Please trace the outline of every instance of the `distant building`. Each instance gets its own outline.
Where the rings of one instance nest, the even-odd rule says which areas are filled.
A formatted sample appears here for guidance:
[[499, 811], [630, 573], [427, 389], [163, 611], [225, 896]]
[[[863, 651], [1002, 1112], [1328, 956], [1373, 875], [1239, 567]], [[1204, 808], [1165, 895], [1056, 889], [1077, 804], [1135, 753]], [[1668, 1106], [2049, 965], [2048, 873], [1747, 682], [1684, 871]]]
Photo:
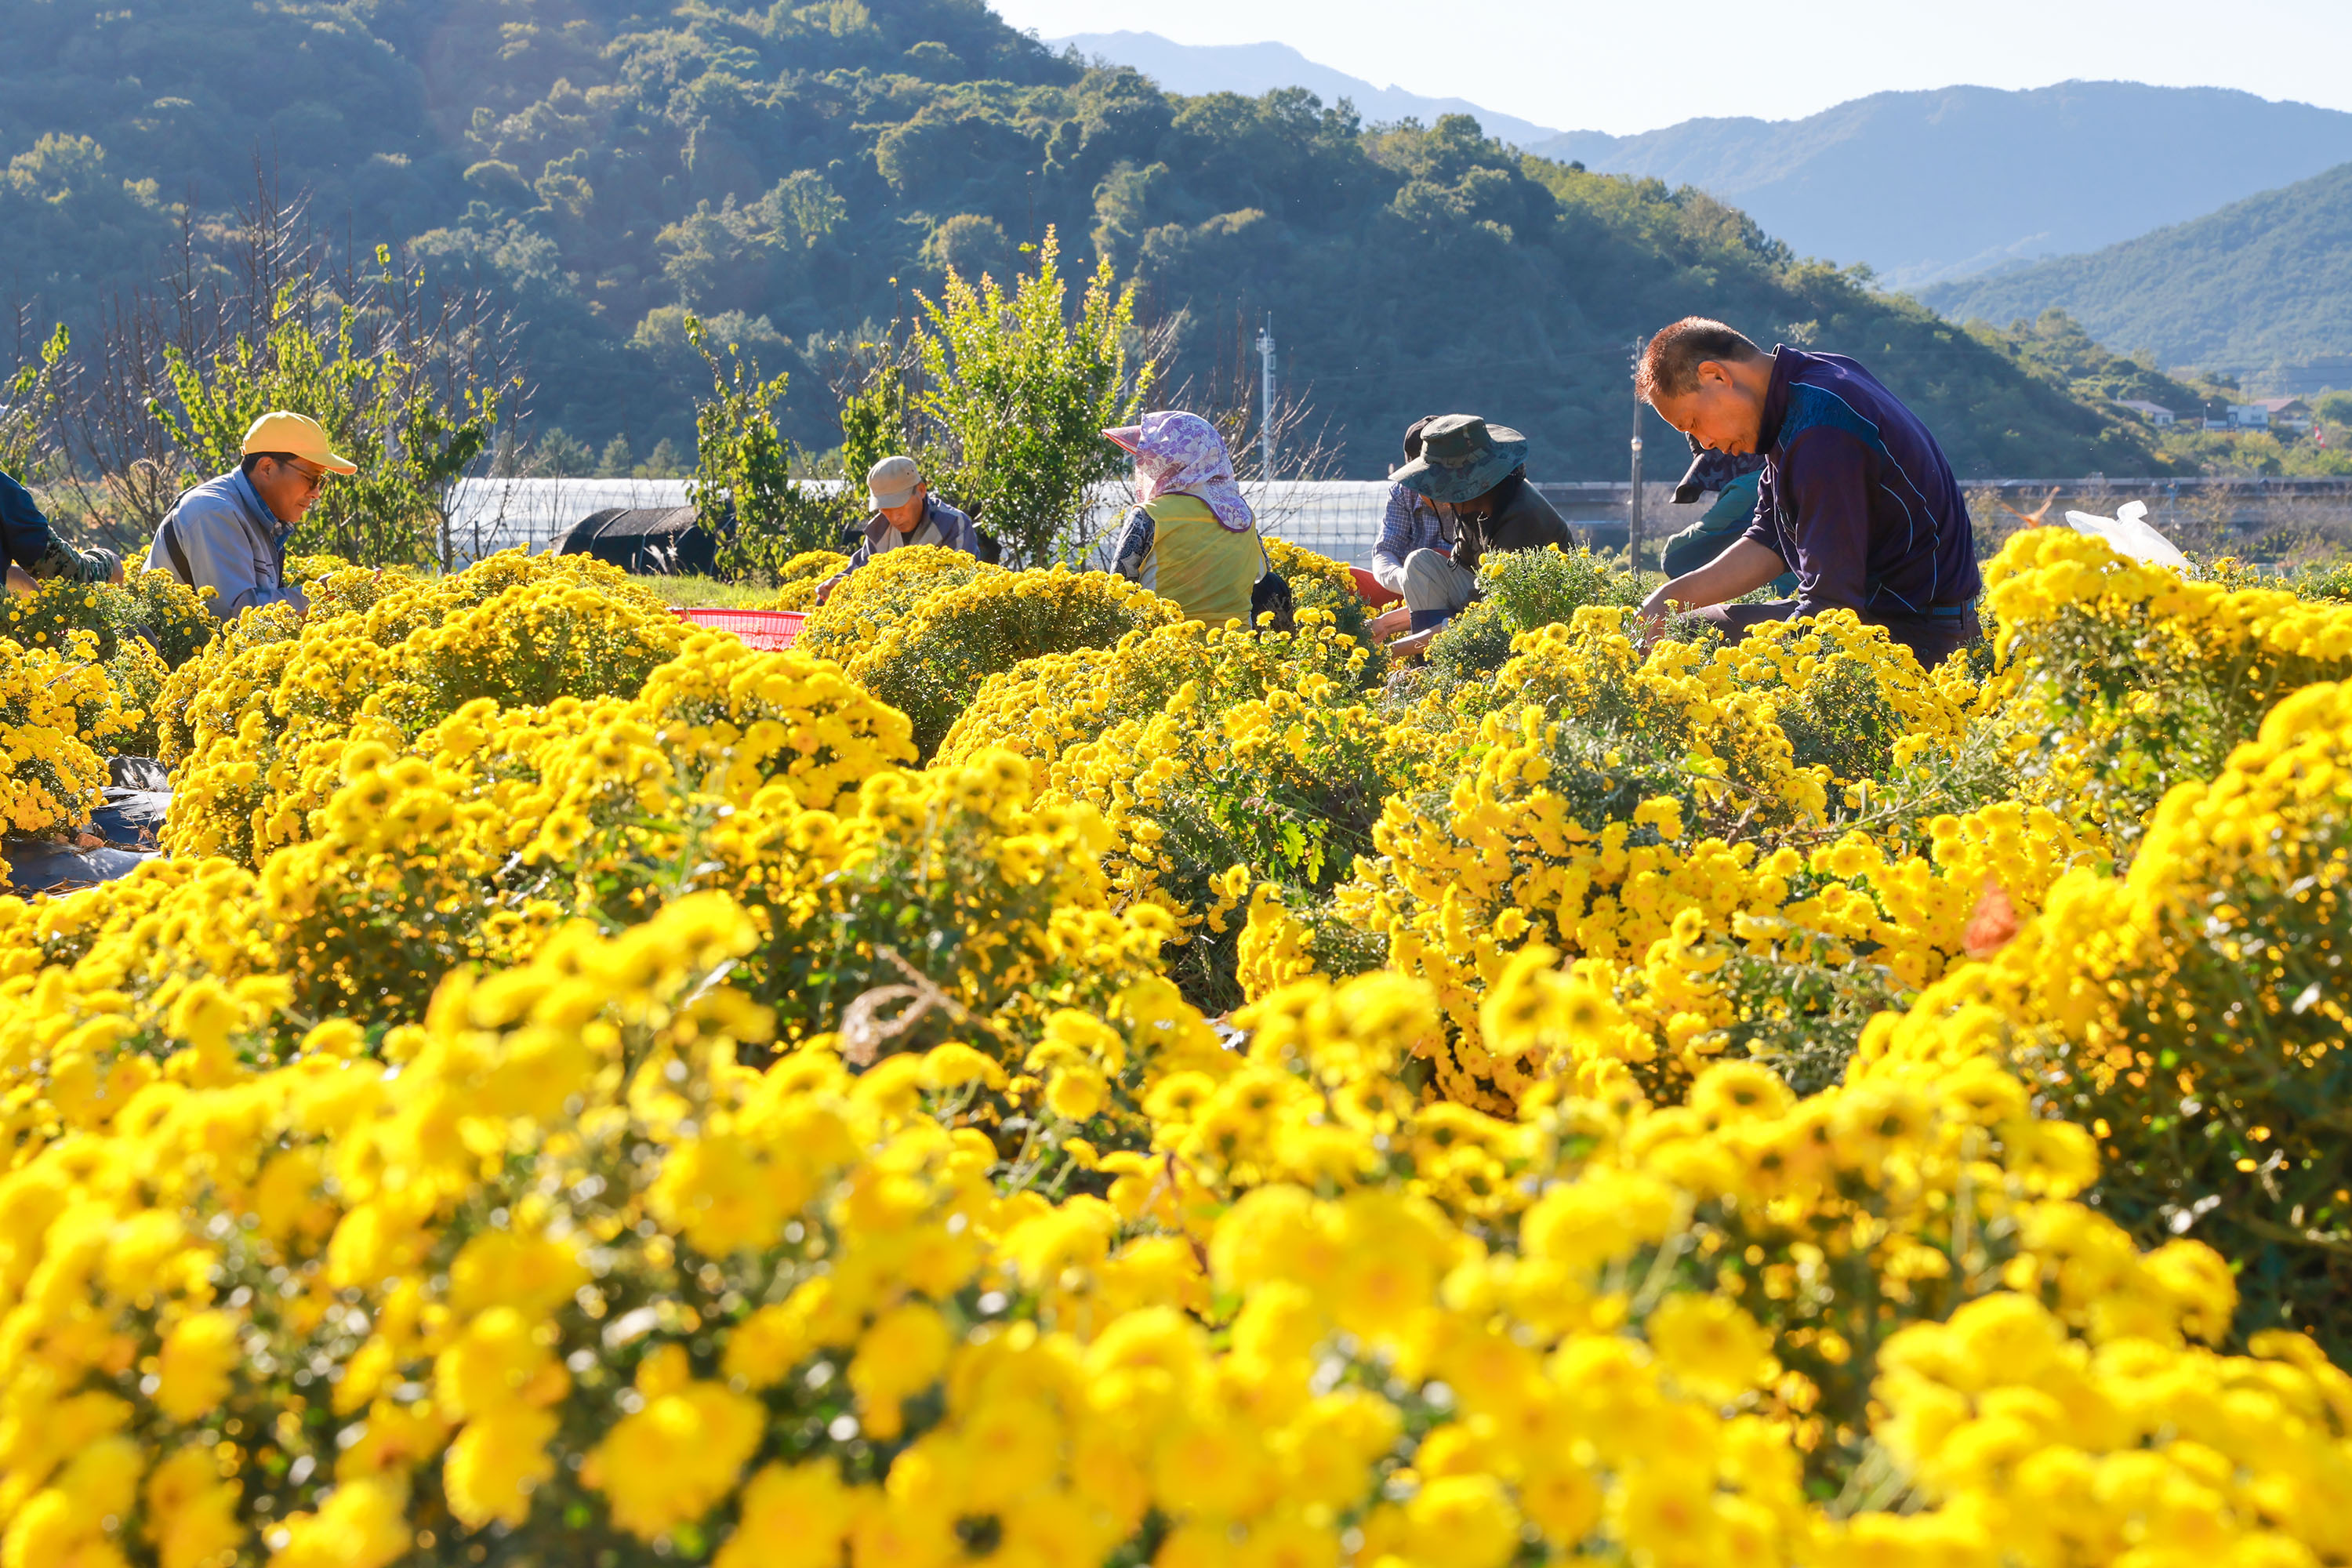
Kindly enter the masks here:
[[2262, 403], [2229, 405], [2224, 427], [2249, 429], [2266, 429], [2270, 427], [2271, 415], [2269, 408]]
[[2172, 426], [2176, 421], [2175, 413], [2170, 409], [2149, 401], [2148, 400], [2117, 400], [2118, 406], [2132, 412], [2154, 426], [2160, 427]]
[[2255, 400], [2252, 406], [2263, 410], [2267, 426], [2290, 428], [2307, 428], [2312, 421], [2313, 410], [2304, 399], [2293, 395]]

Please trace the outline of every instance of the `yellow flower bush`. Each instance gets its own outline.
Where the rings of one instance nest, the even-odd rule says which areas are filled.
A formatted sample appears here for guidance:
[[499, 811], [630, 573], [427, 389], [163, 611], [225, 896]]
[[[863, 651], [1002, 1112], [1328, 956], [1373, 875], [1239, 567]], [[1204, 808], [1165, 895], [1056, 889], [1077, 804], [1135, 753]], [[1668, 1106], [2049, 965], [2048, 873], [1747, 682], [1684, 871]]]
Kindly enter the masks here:
[[0, 831], [53, 835], [86, 823], [99, 789], [108, 782], [105, 754], [113, 740], [135, 727], [142, 716], [138, 710], [126, 714], [99, 660], [95, 636], [82, 630], [60, 647], [26, 646], [0, 637]]
[[[1520, 585], [1584, 599], [1518, 631], [1492, 671], [1391, 678], [1321, 610], [1286, 634], [1173, 625], [1098, 574], [998, 574], [945, 552], [893, 551], [846, 584], [815, 649], [770, 655], [680, 625], [604, 568], [504, 556], [433, 584], [312, 565], [313, 616], [246, 615], [170, 677], [159, 724], [179, 768], [169, 856], [95, 890], [0, 906], [0, 1564], [808, 1563], [824, 1568], [1757, 1563], [1815, 1565], [2321, 1564], [2352, 1558], [2352, 1386], [2343, 1356], [2345, 900], [2352, 834], [2352, 682], [2329, 679], [2334, 613], [2029, 535], [1993, 566], [2004, 661], [1932, 669], [1840, 615], [1720, 647], [1632, 626], [1596, 565], [1562, 555]], [[0, 665], [0, 747], [46, 828], [79, 807], [127, 712], [87, 633]], [[874, 652], [959, 672], [930, 765]], [[2203, 773], [2131, 763], [2156, 738], [2169, 680], [2212, 729]], [[2124, 637], [2168, 638], [2153, 705], [2111, 704], [2080, 671], [2120, 669]]]
[[2007, 721], [2032, 782], [2042, 795], [2127, 839], [2172, 784], [2212, 775], [2273, 704], [2300, 686], [2352, 677], [2352, 605], [2276, 588], [2236, 588], [2126, 560], [2099, 542], [2067, 530], [2037, 528], [2019, 534], [1987, 570], [1987, 605], [2009, 666]]
[[1367, 639], [1370, 616], [1348, 564], [1276, 536], [1265, 535], [1263, 542], [1271, 568], [1289, 584], [1295, 609], [1326, 612], [1342, 635], [1361, 642]]
[[1892, 1052], [1943, 1052], [1954, 1033], [2007, 1052], [2106, 1148], [2108, 1210], [2141, 1236], [2200, 1235], [2239, 1262], [2251, 1325], [2282, 1324], [2317, 1334], [2338, 1355], [2352, 1350], [2339, 1308], [2352, 1279], [2345, 1256], [2352, 1227], [2352, 1159], [2338, 1133], [2352, 1007], [2344, 974], [2347, 931], [2352, 931], [2352, 683], [2315, 683], [2282, 700], [2212, 781], [2178, 784], [2157, 808], [2129, 870], [2118, 877], [2080, 868], [2051, 886], [2043, 916], [1988, 963], [1963, 969], [1927, 993], [1889, 1040]]
[[[565, 926], [526, 964], [445, 979], [422, 1018], [383, 1038], [394, 1074], [356, 1054], [357, 1030], [317, 1025], [281, 1066], [239, 1066], [254, 1008], [187, 1009], [161, 1067], [103, 1126], [48, 1147], [0, 1179], [1, 1513], [11, 1554], [380, 1563], [504, 1541], [629, 1560], [1088, 1561], [1225, 1562], [1236, 1551], [1505, 1564], [1521, 1554], [1995, 1563], [2013, 1514], [2066, 1549], [2177, 1531], [2287, 1561], [2339, 1550], [2346, 1378], [2292, 1339], [2264, 1340], [2250, 1361], [2186, 1348], [2229, 1320], [2229, 1271], [2193, 1241], [2143, 1255], [2071, 1196], [2096, 1168], [2088, 1138], [2032, 1118], [2021, 1085], [1990, 1064], [1955, 1077], [1893, 1064], [1803, 1103], [1759, 1068], [1711, 1068], [1685, 1109], [1652, 1110], [1603, 1072], [1574, 1094], [1574, 1029], [1542, 1015], [1497, 1020], [1508, 1040], [1563, 1053], [1562, 1091], [1515, 1123], [1400, 1092], [1394, 1065], [1435, 1009], [1417, 983], [1387, 975], [1290, 988], [1255, 1009], [1245, 1057], [1075, 1016], [1048, 1039], [1055, 1073], [1138, 1071], [1158, 1123], [1149, 1149], [1095, 1156], [1107, 1188], [1055, 1194], [966, 1120], [975, 1054], [951, 1042], [855, 1073], [831, 1040], [742, 1065], [773, 1040], [772, 1015], [725, 982], [760, 933], [726, 894], [697, 893], [614, 939]], [[1910, 1489], [1901, 1515], [1823, 1505], [1804, 1479], [1848, 1475]], [[2227, 1421], [2200, 1391], [2236, 1389]]]
[[509, 551], [448, 579], [332, 591], [303, 619], [283, 605], [248, 613], [173, 677], [172, 698], [184, 692], [162, 753], [174, 767], [175, 801], [164, 844], [174, 854], [223, 854], [255, 865], [270, 848], [300, 841], [339, 773], [341, 748], [356, 741], [399, 743], [478, 698], [506, 705], [544, 704], [564, 696], [626, 695], [682, 647], [689, 632], [654, 595], [630, 584], [615, 568], [583, 556], [527, 556]]
[[848, 556], [828, 549], [805, 552], [786, 561], [779, 572], [778, 594], [764, 608], [783, 611], [807, 611], [815, 608], [814, 595], [817, 585], [847, 565]]
[[880, 699], [909, 715], [919, 755], [934, 753], [986, 679], [1032, 658], [1116, 644], [1123, 636], [1176, 623], [1181, 615], [1174, 604], [1108, 574], [1056, 567], [1048, 572], [998, 572], [931, 593], [845, 663], [850, 674]]
[[1024, 755], [1046, 796], [1085, 803], [1100, 815], [1115, 837], [1107, 867], [1121, 900], [1165, 909], [1180, 952], [1172, 962], [1193, 998], [1221, 1008], [1239, 1001], [1234, 936], [1225, 919], [1247, 887], [1246, 867], [1311, 892], [1328, 892], [1368, 847], [1382, 801], [1403, 784], [1421, 748], [1374, 718], [1362, 685], [1370, 655], [1320, 611], [1301, 610], [1295, 632], [1279, 633], [1171, 624], [1125, 637], [1116, 647], [1031, 660], [989, 680], [940, 752], [943, 762], [999, 744]]
[[810, 614], [795, 644], [796, 650], [846, 665], [878, 641], [883, 632], [932, 593], [1003, 572], [948, 546], [905, 546], [883, 553], [839, 584], [825, 604]]

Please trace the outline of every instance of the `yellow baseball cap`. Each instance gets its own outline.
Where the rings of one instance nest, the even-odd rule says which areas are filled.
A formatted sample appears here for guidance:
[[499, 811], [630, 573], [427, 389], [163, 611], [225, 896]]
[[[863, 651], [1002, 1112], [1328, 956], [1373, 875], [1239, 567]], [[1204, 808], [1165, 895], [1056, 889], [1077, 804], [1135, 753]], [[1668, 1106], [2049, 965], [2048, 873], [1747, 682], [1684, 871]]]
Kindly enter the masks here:
[[286, 453], [307, 460], [336, 474], [350, 475], [357, 472], [357, 465], [332, 451], [326, 434], [316, 419], [290, 411], [276, 411], [262, 416], [247, 429], [241, 450], [243, 454]]

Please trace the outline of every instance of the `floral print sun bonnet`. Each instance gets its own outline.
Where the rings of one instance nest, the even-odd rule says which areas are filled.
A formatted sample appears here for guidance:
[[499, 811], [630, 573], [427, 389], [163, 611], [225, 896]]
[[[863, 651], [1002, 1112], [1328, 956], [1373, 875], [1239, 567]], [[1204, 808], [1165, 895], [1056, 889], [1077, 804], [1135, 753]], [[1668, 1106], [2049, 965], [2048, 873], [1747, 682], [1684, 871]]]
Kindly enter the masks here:
[[1142, 504], [1167, 493], [1188, 493], [1206, 502], [1225, 530], [1242, 531], [1251, 528], [1255, 518], [1234, 477], [1232, 461], [1221, 436], [1208, 420], [1186, 411], [1159, 411], [1147, 414], [1139, 425], [1104, 430], [1104, 436], [1134, 455], [1138, 500]]

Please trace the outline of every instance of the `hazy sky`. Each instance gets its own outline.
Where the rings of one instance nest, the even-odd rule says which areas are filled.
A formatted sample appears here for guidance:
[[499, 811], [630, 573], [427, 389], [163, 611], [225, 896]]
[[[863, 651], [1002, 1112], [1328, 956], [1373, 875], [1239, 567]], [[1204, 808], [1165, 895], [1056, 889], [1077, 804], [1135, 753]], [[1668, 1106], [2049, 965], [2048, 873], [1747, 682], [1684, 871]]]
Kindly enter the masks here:
[[1279, 41], [1348, 74], [1430, 96], [1455, 96], [1556, 129], [1633, 132], [1701, 115], [1798, 118], [1869, 92], [1969, 84], [2018, 89], [2077, 79], [2222, 86], [2352, 111], [2352, 2], [2334, 0], [1979, 0], [1963, 5], [1917, 0], [1685, 0], [1598, 4], [1586, 0], [1202, 0], [1160, 7], [1103, 5], [1099, 0], [991, 0], [1008, 22], [1048, 37], [1082, 32], [1150, 31], [1188, 45]]

